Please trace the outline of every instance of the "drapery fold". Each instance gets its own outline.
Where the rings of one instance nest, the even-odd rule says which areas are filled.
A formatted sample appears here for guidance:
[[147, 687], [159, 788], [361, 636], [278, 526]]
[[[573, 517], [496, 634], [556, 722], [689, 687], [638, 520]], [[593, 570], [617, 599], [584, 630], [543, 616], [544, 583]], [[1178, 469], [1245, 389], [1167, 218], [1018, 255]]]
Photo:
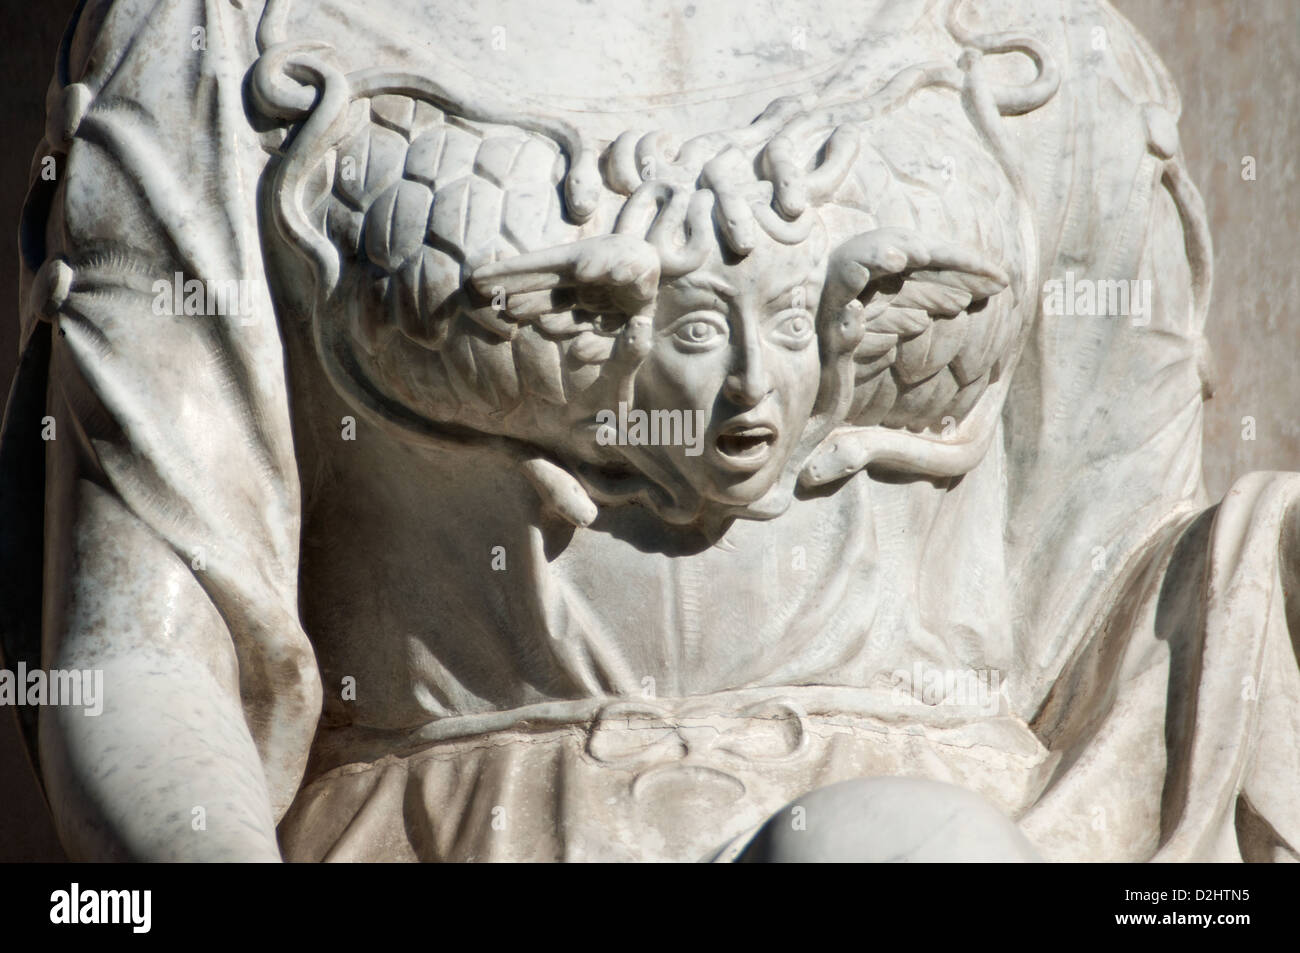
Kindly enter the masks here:
[[[242, 76], [256, 55], [253, 37], [259, 11], [217, 2], [124, 0], [82, 5], [70, 30], [49, 99], [51, 120], [37, 157], [54, 154], [59, 166], [53, 182], [35, 175], [25, 224], [23, 325], [28, 338], [42, 319], [57, 328], [53, 347], [67, 351], [70, 379], [49, 381], [81, 415], [77, 422], [86, 477], [103, 483], [189, 566], [229, 628], [239, 664], [240, 692], [249, 728], [261, 755], [277, 816], [285, 811], [297, 788], [319, 711], [320, 689], [313, 651], [297, 618], [299, 495], [280, 336], [262, 260], [256, 194], [266, 153], [243, 113]], [[6, 654], [31, 656], [40, 634], [29, 629], [9, 633]], [[45, 388], [36, 374], [18, 384], [31, 394]]]

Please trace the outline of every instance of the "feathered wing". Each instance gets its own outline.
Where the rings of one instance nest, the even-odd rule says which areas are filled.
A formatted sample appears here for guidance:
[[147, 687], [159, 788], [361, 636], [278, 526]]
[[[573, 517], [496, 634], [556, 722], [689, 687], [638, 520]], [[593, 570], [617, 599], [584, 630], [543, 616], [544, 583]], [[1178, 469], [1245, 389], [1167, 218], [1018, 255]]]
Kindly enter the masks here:
[[[365, 381], [344, 382], [351, 386], [384, 386], [388, 397], [422, 410], [428, 417], [490, 428], [505, 414], [528, 403], [562, 404], [567, 398], [564, 365], [595, 364], [609, 356], [608, 343], [563, 314], [537, 315], [526, 321], [475, 296], [467, 281], [475, 266], [575, 240], [579, 231], [564, 220], [558, 188], [566, 164], [552, 140], [525, 130], [450, 117], [429, 103], [407, 95], [383, 93], [355, 98], [348, 108], [348, 131], [318, 172], [310, 214], [341, 255], [342, 314], [336, 347], [354, 349], [367, 366]], [[418, 385], [409, 385], [410, 367], [418, 367]]]
[[1008, 287], [1008, 277], [999, 266], [978, 253], [956, 245], [935, 241], [909, 230], [882, 229], [855, 240], [879, 248], [869, 254], [868, 281], [855, 300], [862, 302], [863, 333], [853, 352], [853, 395], [844, 423], [856, 426], [879, 425], [916, 431], [943, 426], [946, 417], [960, 422], [996, 376], [1017, 328], [1009, 294], [999, 297]]

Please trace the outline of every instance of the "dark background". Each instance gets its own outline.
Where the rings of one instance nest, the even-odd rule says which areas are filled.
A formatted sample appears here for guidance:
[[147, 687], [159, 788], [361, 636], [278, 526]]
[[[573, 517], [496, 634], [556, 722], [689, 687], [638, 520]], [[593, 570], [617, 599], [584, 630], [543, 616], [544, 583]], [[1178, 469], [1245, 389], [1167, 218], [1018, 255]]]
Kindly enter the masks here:
[[[1300, 374], [1296, 369], [1300, 338], [1300, 277], [1296, 237], [1300, 232], [1300, 195], [1296, 194], [1300, 153], [1300, 1], [1288, 0], [1115, 0], [1115, 5], [1142, 31], [1172, 72], [1183, 97], [1182, 140], [1192, 174], [1206, 201], [1215, 243], [1215, 288], [1208, 332], [1219, 370], [1219, 389], [1206, 410], [1206, 484], [1213, 498], [1220, 498], [1234, 479], [1254, 470], [1300, 470]], [[32, 157], [44, 126], [44, 97], [65, 23], [75, 6], [75, 0], [0, 0], [0, 128], [6, 136], [0, 159], [0, 380], [6, 395], [17, 359], [17, 225]], [[63, 857], [20, 739], [13, 710], [0, 707], [0, 861], [58, 860]], [[1258, 439], [1242, 440], [1242, 417], [1255, 417]], [[1241, 179], [1242, 156], [1256, 159], [1256, 180]]]

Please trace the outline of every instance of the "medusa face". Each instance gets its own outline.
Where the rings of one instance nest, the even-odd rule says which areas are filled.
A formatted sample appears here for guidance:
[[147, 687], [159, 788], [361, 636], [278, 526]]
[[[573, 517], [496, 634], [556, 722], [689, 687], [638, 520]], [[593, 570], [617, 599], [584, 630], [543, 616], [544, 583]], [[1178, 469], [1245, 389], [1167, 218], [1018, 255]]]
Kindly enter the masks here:
[[716, 250], [702, 268], [661, 286], [655, 313], [653, 346], [636, 380], [636, 406], [646, 411], [682, 411], [707, 421], [701, 446], [669, 445], [658, 450], [702, 498], [734, 507], [755, 503], [774, 487], [787, 466], [808, 421], [818, 392], [820, 363], [814, 315], [824, 273], [824, 240], [784, 245], [766, 238], [750, 255], [728, 264]]

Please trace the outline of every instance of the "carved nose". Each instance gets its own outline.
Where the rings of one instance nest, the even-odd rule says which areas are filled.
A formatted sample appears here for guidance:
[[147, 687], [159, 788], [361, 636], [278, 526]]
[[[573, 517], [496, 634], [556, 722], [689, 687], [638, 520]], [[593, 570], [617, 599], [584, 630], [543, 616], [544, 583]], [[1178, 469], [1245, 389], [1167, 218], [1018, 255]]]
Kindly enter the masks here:
[[741, 363], [726, 379], [724, 386], [724, 395], [731, 401], [739, 406], [750, 407], [757, 405], [771, 390], [771, 385], [764, 363], [760, 346], [747, 346], [740, 358]]

